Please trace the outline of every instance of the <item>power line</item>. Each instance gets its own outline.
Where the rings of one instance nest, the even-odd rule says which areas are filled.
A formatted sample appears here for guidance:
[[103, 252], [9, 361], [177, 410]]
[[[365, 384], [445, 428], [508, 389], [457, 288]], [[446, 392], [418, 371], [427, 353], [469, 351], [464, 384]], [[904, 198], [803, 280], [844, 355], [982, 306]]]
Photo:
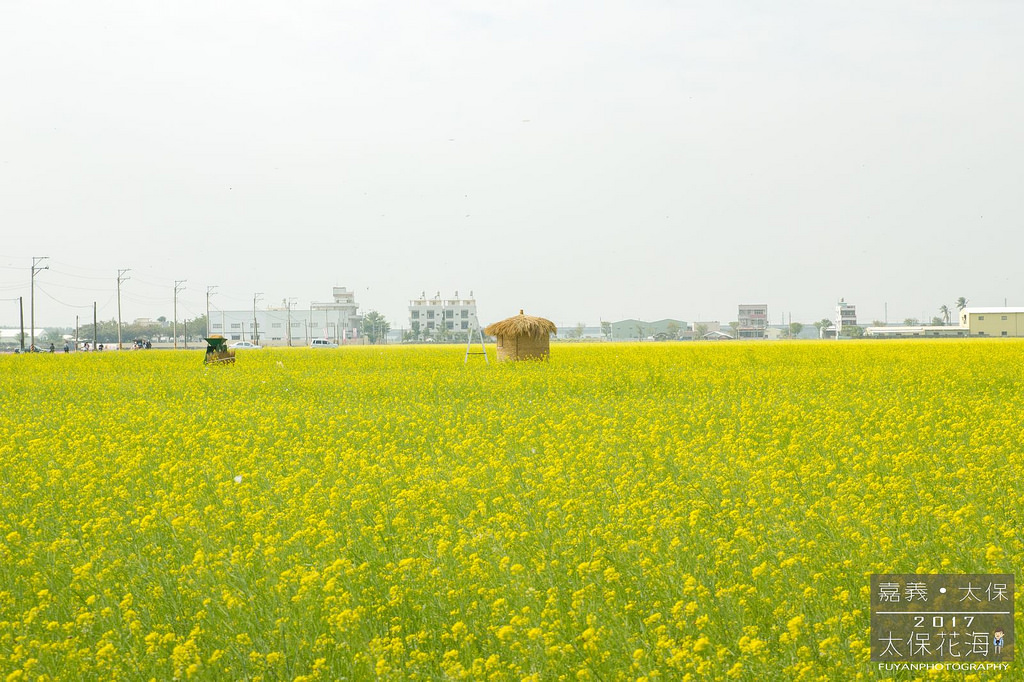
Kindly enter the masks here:
[[[57, 287], [62, 288], [79, 290], [80, 291], [88, 291], [107, 292], [111, 290], [108, 288], [104, 288], [100, 289], [96, 288], [82, 287], [75, 285], [71, 285], [61, 284], [54, 282], [49, 282], [48, 285]], [[52, 270], [51, 270], [51, 272], [57, 272]]]
[[87, 305], [81, 305], [71, 304], [60, 300], [53, 296], [39, 285], [37, 285], [36, 288], [45, 295], [52, 300], [63, 306], [74, 308], [90, 308], [93, 306], [91, 304]]

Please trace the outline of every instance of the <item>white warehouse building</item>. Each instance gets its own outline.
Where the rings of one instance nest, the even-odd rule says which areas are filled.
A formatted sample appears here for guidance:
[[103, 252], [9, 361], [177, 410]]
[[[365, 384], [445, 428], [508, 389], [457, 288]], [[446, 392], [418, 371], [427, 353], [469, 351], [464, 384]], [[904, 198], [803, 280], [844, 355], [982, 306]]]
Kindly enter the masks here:
[[308, 309], [293, 308], [285, 302], [279, 307], [269, 307], [253, 310], [210, 310], [210, 333], [223, 336], [230, 341], [249, 341], [264, 346], [306, 346], [314, 339], [327, 339], [340, 344], [354, 344], [363, 343], [359, 329], [362, 319], [358, 312], [358, 305], [354, 299], [354, 293], [343, 287], [333, 287], [333, 301], [311, 303]]

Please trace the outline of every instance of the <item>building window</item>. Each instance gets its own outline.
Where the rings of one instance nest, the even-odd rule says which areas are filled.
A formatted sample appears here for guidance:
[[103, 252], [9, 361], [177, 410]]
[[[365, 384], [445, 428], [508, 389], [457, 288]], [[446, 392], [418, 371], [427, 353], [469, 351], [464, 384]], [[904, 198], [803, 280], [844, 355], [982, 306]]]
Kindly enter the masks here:
[[1005, 321], [1009, 318], [1005, 315], [1002, 315], [1001, 318], [1002, 321]]
[[1007, 336], [1008, 334], [1008, 332], [1006, 331], [1002, 331], [1001, 334], [1003, 336]]
[[978, 318], [979, 322], [980, 321], [984, 320], [984, 315], [979, 315]]
[[240, 323], [232, 323], [231, 325], [231, 329], [240, 329], [241, 326]]
[[419, 319], [419, 311], [412, 311], [411, 314], [411, 319], [415, 319], [413, 320]]
[[240, 340], [240, 336], [236, 334], [237, 335], [231, 335], [231, 340]]
[[292, 322], [291, 325], [292, 328], [296, 328], [301, 326], [301, 322]]
[[434, 329], [434, 323], [432, 322], [428, 322], [427, 325], [427, 329], [432, 330]]
[[468, 319], [468, 317], [469, 311], [464, 309], [464, 310], [461, 311], [461, 317], [464, 319]]
[[430, 310], [432, 311], [427, 311], [427, 319], [431, 319], [430, 320], [434, 319], [434, 311]]
[[467, 330], [468, 328], [468, 321], [462, 321], [461, 324], [461, 329], [463, 330]]
[[446, 322], [446, 328], [450, 330], [453, 330], [454, 328], [454, 323], [449, 321], [450, 322]]
[[222, 329], [222, 327], [221, 323], [213, 323], [212, 325], [212, 329]]
[[272, 328], [281, 328], [282, 326], [282, 324], [277, 322], [273, 323], [272, 324]]
[[454, 316], [454, 311], [449, 309], [445, 311], [445, 318], [453, 318]]

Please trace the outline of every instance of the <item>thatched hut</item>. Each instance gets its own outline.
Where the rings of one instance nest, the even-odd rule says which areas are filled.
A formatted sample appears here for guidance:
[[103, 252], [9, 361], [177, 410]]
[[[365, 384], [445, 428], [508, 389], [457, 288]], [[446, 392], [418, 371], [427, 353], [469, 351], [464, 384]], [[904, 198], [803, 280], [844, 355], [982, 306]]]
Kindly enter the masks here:
[[485, 328], [484, 333], [497, 338], [497, 361], [515, 361], [527, 359], [547, 359], [549, 355], [549, 338], [551, 334], [557, 334], [557, 326], [552, 322], [544, 318], [525, 315], [521, 309], [519, 315], [492, 324]]

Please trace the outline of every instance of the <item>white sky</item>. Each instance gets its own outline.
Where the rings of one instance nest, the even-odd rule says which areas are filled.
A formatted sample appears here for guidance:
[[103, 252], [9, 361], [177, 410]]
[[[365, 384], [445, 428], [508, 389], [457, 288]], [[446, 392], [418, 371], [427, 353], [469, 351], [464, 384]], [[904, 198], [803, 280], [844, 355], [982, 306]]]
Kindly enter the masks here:
[[[19, 2], [0, 0], [0, 300], [28, 294], [31, 256], [49, 256], [51, 268], [37, 278], [36, 325], [68, 325], [96, 299], [104, 320], [117, 316], [113, 296], [116, 268], [132, 268], [124, 290], [124, 318], [171, 316], [173, 279], [188, 279], [178, 315], [201, 314], [207, 285], [218, 285], [215, 308], [250, 308], [254, 291], [270, 303], [329, 299], [333, 284], [354, 289], [363, 312], [379, 308], [397, 328], [407, 324], [406, 304], [421, 292], [475, 293], [484, 323], [525, 309], [564, 324], [630, 317], [733, 320], [739, 303], [767, 303], [772, 322], [829, 318], [840, 295], [857, 305], [862, 323], [878, 318], [930, 317], [962, 295], [979, 305], [1024, 304], [1021, 276], [1024, 140], [1024, 4], [1012, 1], [514, 2]], [[17, 325], [17, 302], [0, 301], [0, 324]]]

